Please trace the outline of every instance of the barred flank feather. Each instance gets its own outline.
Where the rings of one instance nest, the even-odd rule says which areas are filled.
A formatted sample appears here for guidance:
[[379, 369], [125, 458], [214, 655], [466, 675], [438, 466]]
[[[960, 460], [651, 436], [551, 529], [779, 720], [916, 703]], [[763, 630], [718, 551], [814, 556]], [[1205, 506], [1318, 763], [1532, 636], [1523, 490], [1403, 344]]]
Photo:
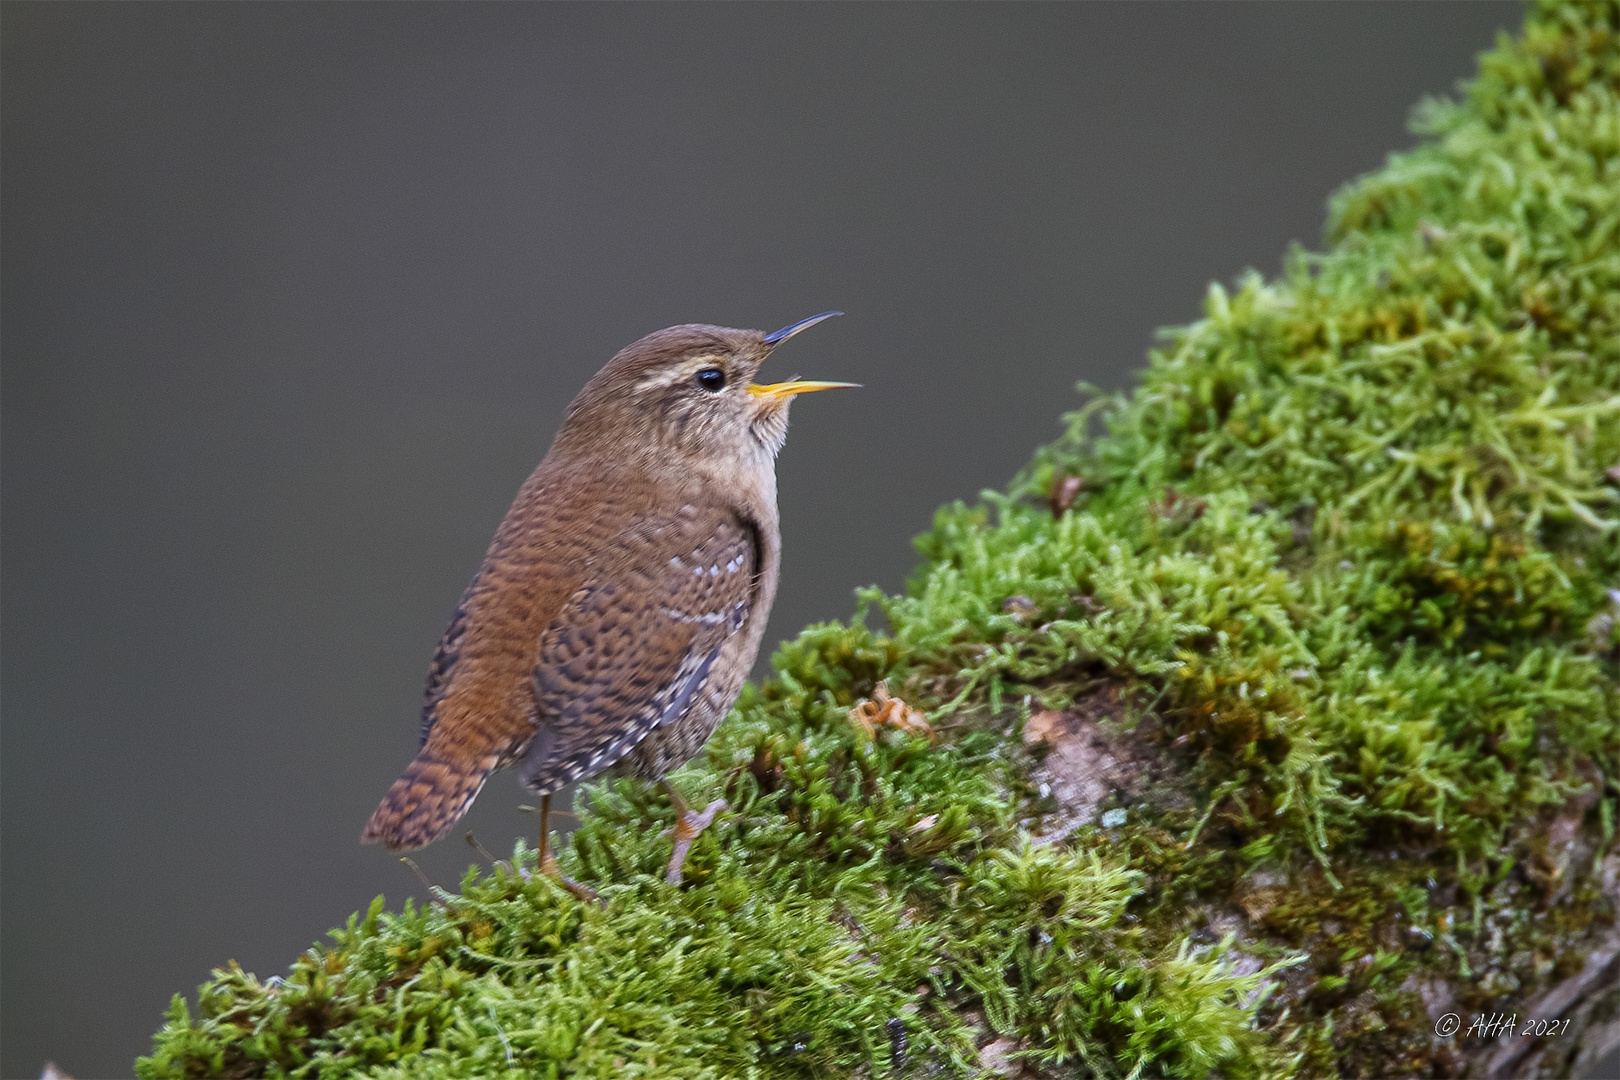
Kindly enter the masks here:
[[441, 838], [465, 813], [498, 763], [497, 757], [487, 757], [471, 765], [444, 760], [425, 748], [392, 786], [367, 823], [361, 838], [364, 843], [382, 842], [387, 848], [410, 850], [425, 846]]

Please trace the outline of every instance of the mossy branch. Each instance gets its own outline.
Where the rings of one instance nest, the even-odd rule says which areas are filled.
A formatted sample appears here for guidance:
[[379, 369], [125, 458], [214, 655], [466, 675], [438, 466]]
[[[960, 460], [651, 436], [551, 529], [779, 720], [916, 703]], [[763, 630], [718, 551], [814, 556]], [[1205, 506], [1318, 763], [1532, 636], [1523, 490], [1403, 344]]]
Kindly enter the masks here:
[[[940, 509], [904, 596], [865, 590], [855, 620], [809, 628], [775, 656], [776, 677], [748, 691], [700, 760], [675, 778], [695, 805], [722, 795], [732, 809], [696, 842], [680, 889], [663, 883], [668, 802], [635, 783], [589, 786], [563, 868], [602, 893], [599, 907], [519, 870], [534, 853], [468, 875], [442, 904], [386, 912], [381, 899], [273, 979], [220, 969], [191, 1008], [178, 996], [140, 1076], [552, 1076], [1165, 1076], [1416, 1075], [1489, 1069], [1495, 1041], [1435, 1035], [1438, 1014], [1508, 1013], [1555, 1001], [1580, 1032], [1620, 1014], [1620, 992], [1586, 970], [1615, 934], [1620, 796], [1620, 381], [1620, 6], [1546, 2], [1489, 54], [1461, 100], [1425, 102], [1416, 121], [1425, 141], [1333, 198], [1326, 253], [1294, 252], [1281, 279], [1211, 286], [1200, 322], [1165, 333], [1134, 393], [1094, 396], [1004, 492]], [[1572, 1036], [1511, 1064], [1551, 1076], [1570, 1067], [1582, 1043]], [[875, 606], [892, 630], [864, 625]]]

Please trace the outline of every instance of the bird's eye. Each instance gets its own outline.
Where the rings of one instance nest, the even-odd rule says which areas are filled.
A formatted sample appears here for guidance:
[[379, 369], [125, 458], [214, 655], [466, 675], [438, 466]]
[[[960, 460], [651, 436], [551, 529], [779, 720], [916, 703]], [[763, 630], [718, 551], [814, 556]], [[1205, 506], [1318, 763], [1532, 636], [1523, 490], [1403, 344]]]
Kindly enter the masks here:
[[695, 377], [697, 384], [709, 392], [718, 392], [723, 389], [726, 383], [726, 377], [723, 371], [716, 368], [706, 368], [699, 371]]

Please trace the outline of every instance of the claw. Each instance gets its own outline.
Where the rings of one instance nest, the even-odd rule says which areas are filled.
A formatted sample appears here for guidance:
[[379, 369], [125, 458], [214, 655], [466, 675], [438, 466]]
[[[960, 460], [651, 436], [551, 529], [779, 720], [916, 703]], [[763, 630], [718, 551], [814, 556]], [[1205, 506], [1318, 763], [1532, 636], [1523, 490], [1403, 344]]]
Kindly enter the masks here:
[[723, 798], [712, 801], [700, 814], [678, 805], [677, 819], [673, 829], [674, 847], [667, 874], [667, 883], [678, 886], [682, 883], [684, 862], [694, 841], [711, 824], [718, 813], [727, 807]]
[[[537, 867], [538, 873], [548, 877], [582, 902], [592, 902], [601, 903], [601, 897], [595, 890], [588, 886], [570, 879], [563, 874], [555, 857], [548, 853], [545, 858], [544, 864]], [[525, 880], [533, 880], [533, 876], [527, 871], [522, 871]]]

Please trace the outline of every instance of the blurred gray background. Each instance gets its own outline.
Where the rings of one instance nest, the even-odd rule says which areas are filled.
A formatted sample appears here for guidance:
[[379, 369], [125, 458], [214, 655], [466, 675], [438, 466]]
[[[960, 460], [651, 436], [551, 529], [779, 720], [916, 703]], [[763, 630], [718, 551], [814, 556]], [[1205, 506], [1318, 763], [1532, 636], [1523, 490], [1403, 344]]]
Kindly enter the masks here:
[[[829, 307], [850, 313], [794, 340], [766, 373], [862, 381], [865, 390], [802, 400], [780, 468], [786, 560], [770, 641], [852, 611], [855, 585], [901, 586], [934, 506], [1004, 482], [1077, 402], [1075, 380], [1126, 386], [1158, 326], [1195, 319], [1206, 284], [1252, 267], [1274, 274], [1290, 242], [1318, 243], [1328, 193], [1412, 141], [1404, 120], [1420, 95], [1448, 91], [1519, 10], [1515, 4], [914, 6], [904, 5], [127, 5], [6, 3], [0, 12], [3, 229], [3, 934], [0, 1073], [35, 1076], [48, 1056], [79, 1077], [127, 1075], [169, 1000], [230, 958], [266, 977], [380, 891], [395, 905], [420, 887], [389, 854], [357, 844], [361, 823], [415, 749], [421, 684], [436, 637], [516, 488], [544, 451], [566, 402], [612, 352], [652, 329], [691, 320], [770, 329]], [[502, 775], [487, 788], [467, 824], [499, 851], [533, 827], [516, 780]], [[458, 839], [422, 854], [429, 875], [452, 884], [471, 858]]]

